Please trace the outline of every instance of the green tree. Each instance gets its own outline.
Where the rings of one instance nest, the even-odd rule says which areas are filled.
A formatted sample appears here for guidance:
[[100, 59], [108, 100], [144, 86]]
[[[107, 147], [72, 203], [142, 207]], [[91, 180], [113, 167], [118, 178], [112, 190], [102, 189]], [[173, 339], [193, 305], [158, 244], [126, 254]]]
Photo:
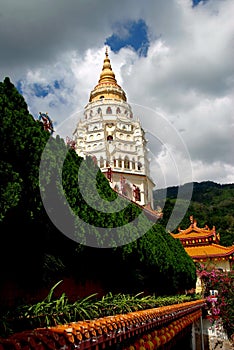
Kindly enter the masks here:
[[[190, 221], [189, 217], [192, 215], [197, 221], [200, 227], [207, 225], [211, 228], [215, 225], [216, 232], [220, 233], [220, 244], [226, 246], [230, 246], [234, 244], [234, 188], [234, 184], [227, 184], [221, 185], [211, 181], [205, 181], [200, 183], [194, 182], [193, 185], [193, 191], [190, 203], [185, 215], [182, 218], [180, 223], [176, 225], [175, 229], [173, 230], [174, 234], [178, 231], [178, 227], [186, 228], [190, 225]], [[183, 200], [178, 200], [177, 197], [179, 186], [174, 186], [161, 190], [155, 190], [154, 195], [155, 205], [163, 206], [165, 202], [163, 209], [163, 218], [159, 221], [165, 228], [174, 209], [175, 203], [177, 200], [179, 205], [177, 210], [183, 207]], [[180, 187], [185, 187], [182, 192], [185, 192], [186, 187], [191, 184], [186, 184]]]
[[[90, 278], [101, 280], [106, 289], [133, 291], [137, 291], [141, 288], [159, 293], [171, 294], [181, 289], [191, 287], [194, 282], [194, 270], [190, 259], [177, 241], [170, 236], [160, 224], [154, 225], [142, 214], [141, 208], [123, 198], [119, 198], [114, 213], [105, 210], [105, 203], [112, 203], [118, 196], [110, 187], [108, 181], [90, 158], [84, 160], [68, 147], [60, 136], [51, 136], [49, 132], [44, 130], [43, 125], [30, 114], [23, 98], [11, 82], [9, 78], [5, 78], [4, 82], [0, 83], [0, 135], [1, 145], [0, 149], [1, 203], [0, 229], [1, 233], [1, 284], [8, 279], [14, 280], [26, 288], [53, 283], [65, 276], [72, 276], [79, 280]], [[98, 244], [112, 242], [113, 246], [116, 240], [122, 244], [113, 248], [100, 249], [86, 245], [93, 240]], [[65, 235], [57, 224], [59, 220], [66, 228], [71, 227], [70, 234]], [[89, 204], [83, 196], [82, 190], [85, 190], [89, 200]], [[99, 202], [93, 195], [95, 186]], [[131, 227], [125, 224], [135, 219]], [[98, 227], [112, 229], [100, 231]], [[78, 173], [83, 175], [78, 182]], [[95, 200], [99, 206], [94, 208]], [[60, 218], [57, 213], [62, 213]], [[86, 222], [91, 228], [87, 228]]]

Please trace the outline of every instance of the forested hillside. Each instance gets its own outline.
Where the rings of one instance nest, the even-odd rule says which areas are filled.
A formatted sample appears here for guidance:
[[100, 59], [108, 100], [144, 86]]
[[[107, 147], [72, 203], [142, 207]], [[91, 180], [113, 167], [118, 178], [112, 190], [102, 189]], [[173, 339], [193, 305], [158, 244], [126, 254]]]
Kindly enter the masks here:
[[[234, 184], [223, 184], [223, 185], [210, 181], [199, 182], [193, 182], [193, 191], [191, 201], [185, 216], [177, 227], [179, 226], [183, 229], [187, 228], [190, 223], [190, 214], [197, 220], [199, 227], [203, 227], [207, 224], [211, 229], [214, 225], [216, 227], [216, 231], [220, 233], [220, 244], [226, 246], [234, 245]], [[163, 198], [167, 197], [163, 210], [164, 216], [160, 223], [165, 227], [175, 204], [178, 192], [178, 186], [173, 186], [166, 189], [162, 189], [154, 191], [155, 206], [163, 206]], [[184, 191], [185, 193], [187, 188], [189, 188], [191, 184], [186, 184], [182, 186]], [[180, 199], [181, 205], [183, 205], [183, 200]], [[177, 228], [173, 231], [177, 233]]]
[[[141, 209], [129, 202], [125, 203], [125, 208], [121, 209], [123, 203], [119, 202], [119, 210], [113, 213], [104, 210], [104, 202], [112, 202], [116, 197], [116, 193], [112, 191], [107, 180], [90, 158], [83, 160], [58, 136], [52, 136], [43, 127], [42, 123], [30, 114], [26, 103], [8, 77], [0, 85], [0, 221], [1, 243], [0, 266], [0, 298], [4, 306], [8, 304], [1, 296], [14, 292], [13, 301], [17, 302], [17, 289], [23, 289], [25, 298], [29, 295], [35, 299], [41, 287], [49, 288], [60, 279], [71, 278], [79, 283], [89, 280], [102, 286], [104, 292], [132, 292], [146, 291], [157, 295], [178, 293], [194, 286], [196, 275], [194, 263], [186, 253], [178, 240], [174, 240], [158, 222], [152, 226], [144, 215], [140, 217]], [[84, 172], [80, 183], [90, 202], [85, 201], [76, 174]], [[94, 208], [95, 201], [93, 189], [94, 183], [98, 194], [98, 208]], [[126, 224], [136, 217], [136, 224], [130, 229]], [[115, 248], [95, 248], [108, 245], [110, 241]], [[111, 229], [111, 231], [100, 231], [98, 227]], [[80, 290], [72, 290], [78, 297]], [[96, 171], [96, 182], [92, 176]]]

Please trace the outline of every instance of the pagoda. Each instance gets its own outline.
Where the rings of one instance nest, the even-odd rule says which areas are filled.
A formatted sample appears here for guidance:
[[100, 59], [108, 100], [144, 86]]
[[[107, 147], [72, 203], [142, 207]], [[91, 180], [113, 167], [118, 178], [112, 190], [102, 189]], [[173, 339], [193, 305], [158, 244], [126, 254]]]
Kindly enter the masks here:
[[180, 240], [184, 248], [188, 255], [192, 258], [194, 262], [198, 262], [203, 264], [209, 269], [215, 268], [224, 270], [225, 271], [230, 271], [234, 261], [234, 245], [227, 247], [222, 246], [219, 244], [220, 240], [220, 235], [216, 231], [215, 226], [213, 226], [211, 230], [207, 225], [201, 229], [197, 225], [197, 221], [190, 215], [190, 220], [191, 224], [188, 228], [183, 230], [179, 228], [176, 234], [170, 233], [173, 237]]
[[79, 121], [73, 133], [73, 137], [76, 151], [78, 155], [84, 158], [91, 157], [108, 179], [111, 187], [121, 195], [126, 197], [137, 204], [153, 211], [153, 189], [155, 185], [150, 175], [147, 144], [144, 131], [142, 127], [139, 119], [134, 118], [131, 106], [127, 101], [127, 97], [122, 87], [118, 84], [112, 69], [107, 48], [106, 50], [102, 69], [98, 83], [90, 93], [89, 101], [84, 110], [84, 116]]

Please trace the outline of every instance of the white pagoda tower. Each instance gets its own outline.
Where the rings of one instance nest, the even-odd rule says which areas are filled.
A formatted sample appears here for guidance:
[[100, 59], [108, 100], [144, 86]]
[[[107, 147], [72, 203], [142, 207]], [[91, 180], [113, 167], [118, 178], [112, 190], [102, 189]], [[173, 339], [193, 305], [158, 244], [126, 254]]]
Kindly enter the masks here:
[[118, 192], [140, 205], [148, 208], [153, 209], [153, 189], [155, 185], [150, 176], [148, 153], [146, 145], [145, 133], [141, 126], [140, 121], [134, 118], [131, 107], [127, 102], [126, 94], [122, 88], [118, 85], [106, 50], [102, 71], [98, 83], [90, 93], [89, 103], [84, 107], [84, 118], [79, 121], [73, 135], [75, 143], [75, 148], [78, 155], [83, 157], [90, 156], [94, 158], [101, 170], [109, 180], [110, 186]]

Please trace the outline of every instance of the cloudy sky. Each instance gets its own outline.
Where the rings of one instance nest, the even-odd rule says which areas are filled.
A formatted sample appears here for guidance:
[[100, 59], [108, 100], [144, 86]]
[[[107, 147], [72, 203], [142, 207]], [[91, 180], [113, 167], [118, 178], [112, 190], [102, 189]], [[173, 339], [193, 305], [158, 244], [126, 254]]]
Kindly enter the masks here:
[[82, 116], [83, 108], [88, 102], [90, 92], [98, 82], [105, 54], [105, 48], [108, 47], [112, 66], [118, 82], [122, 86], [133, 109], [135, 117], [140, 119], [148, 140], [149, 155], [151, 160], [151, 175], [158, 188], [181, 184], [192, 181], [202, 181], [211, 180], [222, 184], [234, 182], [234, 19], [234, 0], [123, 0], [116, 1], [110, 0], [0, 0], [0, 78], [2, 82], [7, 75], [24, 97], [31, 113], [37, 120], [39, 112], [48, 112], [54, 123], [57, 135], [71, 138], [77, 122]]

